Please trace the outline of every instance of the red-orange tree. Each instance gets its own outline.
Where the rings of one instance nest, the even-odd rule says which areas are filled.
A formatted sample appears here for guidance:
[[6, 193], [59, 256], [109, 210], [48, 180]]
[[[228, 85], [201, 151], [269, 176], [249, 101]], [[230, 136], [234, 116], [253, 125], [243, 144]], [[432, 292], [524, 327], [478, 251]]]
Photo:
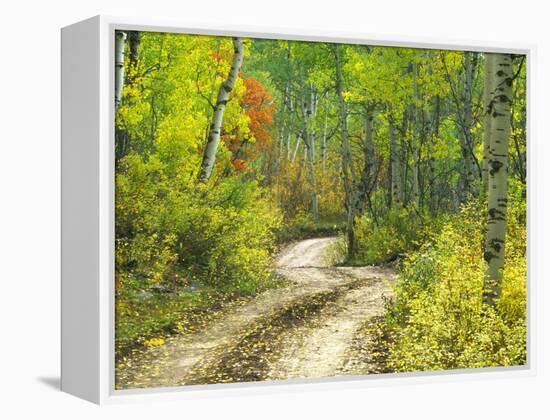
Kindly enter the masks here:
[[261, 152], [266, 150], [270, 145], [272, 140], [270, 129], [276, 109], [272, 94], [256, 79], [250, 77], [243, 80], [246, 90], [240, 102], [250, 120], [249, 125], [249, 131], [245, 134], [237, 128], [224, 135], [224, 140], [227, 146], [232, 152], [232, 160], [233, 168], [238, 171], [243, 171], [247, 169], [250, 162], [254, 161], [260, 156]]

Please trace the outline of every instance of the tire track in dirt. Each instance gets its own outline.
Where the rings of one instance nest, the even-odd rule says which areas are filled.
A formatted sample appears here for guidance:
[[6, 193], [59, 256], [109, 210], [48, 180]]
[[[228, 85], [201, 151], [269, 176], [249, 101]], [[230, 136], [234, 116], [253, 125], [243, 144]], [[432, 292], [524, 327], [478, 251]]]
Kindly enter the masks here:
[[[273, 363], [265, 379], [285, 379], [325, 377], [343, 375], [363, 375], [384, 369], [376, 364], [365, 360], [362, 354], [351, 351], [362, 327], [371, 320], [381, 316], [384, 311], [384, 297], [389, 297], [391, 283], [394, 277], [390, 271], [373, 267], [339, 267], [337, 271], [353, 278], [360, 287], [354, 288], [326, 306], [312, 324], [299, 326], [288, 331], [280, 340], [280, 344], [283, 349], [277, 361]], [[369, 340], [369, 336], [364, 334], [360, 339]]]
[[129, 357], [124, 368], [117, 368], [116, 383], [117, 389], [174, 386], [183, 383], [197, 366], [206, 364], [214, 358], [219, 357], [220, 352], [232, 347], [240, 338], [248, 325], [256, 319], [286, 306], [309, 295], [328, 291], [345, 280], [343, 277], [321, 272], [316, 268], [304, 267], [296, 267], [289, 271], [285, 267], [287, 263], [294, 266], [312, 264], [321, 266], [329, 264], [324, 263], [323, 254], [336, 238], [322, 238], [298, 242], [287, 247], [281, 253], [277, 263], [277, 272], [289, 282], [288, 286], [264, 291], [252, 299], [240, 299], [225, 306], [222, 313], [206, 328], [195, 333], [179, 334], [167, 338], [165, 345], [143, 349]]
[[290, 284], [280, 288], [267, 290], [252, 298], [241, 299], [226, 305], [209, 325], [201, 331], [169, 337], [163, 346], [143, 350], [135, 355], [117, 381], [117, 389], [164, 387], [189, 384], [328, 376], [341, 373], [344, 366], [351, 366], [348, 355], [354, 335], [368, 317], [379, 315], [383, 308], [382, 295], [390, 293], [387, 279], [392, 279], [392, 271], [374, 267], [332, 267], [326, 253], [337, 238], [318, 238], [298, 242], [285, 248], [276, 262], [276, 272]]
[[320, 314], [326, 306], [338, 301], [341, 297], [351, 291], [363, 286], [358, 280], [348, 280], [347, 282], [339, 285], [330, 290], [306, 296], [302, 299], [298, 299], [291, 304], [278, 309], [252, 322], [247, 328], [246, 332], [232, 348], [196, 367], [189, 375], [189, 379], [184, 383], [195, 384], [233, 382], [246, 382], [264, 380], [270, 371], [273, 360], [277, 360], [284, 349], [280, 342], [281, 338], [288, 332], [313, 322]]

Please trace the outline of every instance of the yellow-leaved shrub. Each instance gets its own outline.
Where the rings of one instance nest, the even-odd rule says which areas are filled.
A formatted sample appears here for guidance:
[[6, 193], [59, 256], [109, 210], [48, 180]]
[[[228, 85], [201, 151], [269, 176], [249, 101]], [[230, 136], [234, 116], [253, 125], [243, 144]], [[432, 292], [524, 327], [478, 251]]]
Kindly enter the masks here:
[[521, 365], [526, 363], [526, 263], [525, 254], [526, 234], [524, 207], [512, 196], [509, 200], [509, 217], [501, 297], [494, 308], [482, 303], [483, 282], [486, 266], [483, 256], [485, 219], [483, 205], [474, 202], [466, 205], [458, 216], [444, 227], [440, 234], [433, 242], [425, 244], [419, 251], [408, 258], [395, 288], [394, 302], [389, 306], [386, 321], [392, 336], [388, 364], [394, 371], [418, 371], [481, 367]]

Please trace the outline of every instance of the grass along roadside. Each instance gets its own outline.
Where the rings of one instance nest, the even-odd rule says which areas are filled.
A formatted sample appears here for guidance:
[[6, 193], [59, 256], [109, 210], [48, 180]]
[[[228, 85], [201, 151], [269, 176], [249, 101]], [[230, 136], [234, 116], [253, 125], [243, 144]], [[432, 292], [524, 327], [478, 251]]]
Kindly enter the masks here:
[[167, 335], [191, 333], [198, 331], [216, 318], [226, 305], [240, 299], [249, 299], [257, 294], [270, 288], [279, 287], [286, 284], [283, 279], [274, 274], [270, 280], [254, 288], [232, 289], [219, 290], [207, 287], [192, 291], [174, 292], [139, 292], [130, 298], [117, 298], [115, 350], [117, 360], [124, 364], [128, 355], [145, 347], [163, 345]]
[[[166, 336], [172, 334], [193, 332], [202, 328], [215, 317], [217, 312], [229, 303], [239, 299], [249, 298], [265, 290], [286, 284], [282, 278], [273, 273], [268, 280], [251, 286], [250, 283], [245, 287], [220, 288], [216, 287], [199, 287], [191, 291], [185, 288], [173, 291], [165, 291], [158, 289], [136, 290], [116, 295], [116, 330], [115, 345], [116, 359], [124, 362], [125, 356], [135, 350], [147, 346], [162, 345]], [[280, 232], [278, 250], [291, 243], [300, 239], [328, 236], [340, 232], [342, 227], [338, 220], [327, 219], [316, 223], [305, 221], [293, 225], [289, 230]], [[341, 258], [335, 254], [334, 258], [329, 255], [330, 260]]]

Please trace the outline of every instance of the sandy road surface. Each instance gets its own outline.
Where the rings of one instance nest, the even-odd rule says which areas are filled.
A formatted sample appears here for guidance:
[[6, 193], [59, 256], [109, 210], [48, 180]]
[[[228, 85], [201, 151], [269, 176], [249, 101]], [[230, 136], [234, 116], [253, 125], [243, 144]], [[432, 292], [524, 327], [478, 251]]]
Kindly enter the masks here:
[[366, 374], [377, 369], [361, 360], [352, 360], [355, 356], [351, 349], [361, 326], [383, 312], [383, 296], [389, 296], [394, 275], [390, 270], [378, 267], [331, 267], [326, 253], [337, 239], [332, 237], [304, 240], [285, 247], [276, 262], [276, 270], [290, 285], [263, 292], [251, 299], [238, 300], [225, 306], [215, 320], [202, 330], [191, 334], [178, 334], [167, 339], [165, 345], [144, 350], [133, 355], [124, 368], [117, 369], [117, 388], [162, 387], [189, 384], [331, 376], [343, 374]]

